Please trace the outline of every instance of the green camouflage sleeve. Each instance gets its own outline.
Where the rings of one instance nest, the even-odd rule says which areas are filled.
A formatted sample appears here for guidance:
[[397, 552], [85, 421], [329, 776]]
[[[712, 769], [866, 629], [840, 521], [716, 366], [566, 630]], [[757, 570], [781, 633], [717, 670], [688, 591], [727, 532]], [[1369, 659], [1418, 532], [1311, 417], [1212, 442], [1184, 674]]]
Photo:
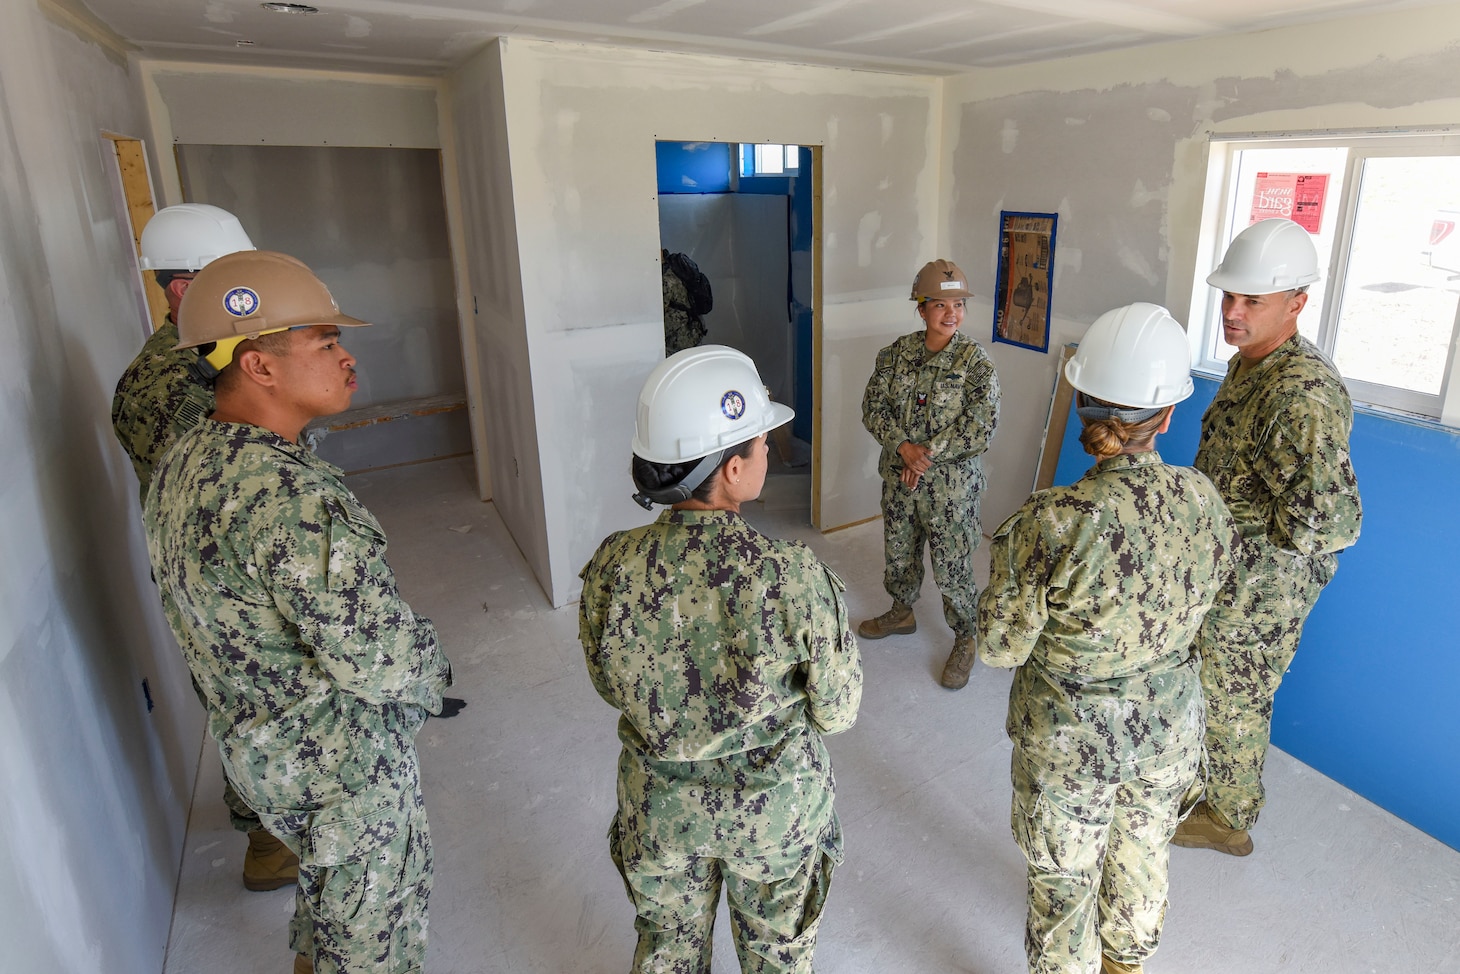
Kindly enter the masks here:
[[1363, 512], [1347, 448], [1352, 415], [1320, 397], [1293, 400], [1273, 424], [1266, 442], [1254, 458], [1254, 467], [1273, 496], [1273, 506], [1268, 518], [1268, 537], [1275, 545], [1309, 556], [1340, 551], [1357, 541]]
[[436, 630], [428, 619], [416, 615], [397, 591], [394, 575], [384, 559], [386, 539], [374, 517], [356, 503], [342, 498], [307, 494], [288, 497], [262, 522], [270, 526], [257, 537], [256, 563], [278, 566], [272, 577], [272, 595], [279, 612], [299, 630], [300, 639], [311, 647], [318, 663], [335, 685], [373, 705], [395, 702], [418, 706], [430, 713], [439, 713], [445, 688], [451, 684], [450, 666], [438, 643]]
[[580, 597], [579, 626], [581, 644], [585, 649], [585, 658], [590, 678], [597, 692], [612, 708], [622, 709], [604, 672], [598, 654], [586, 650], [601, 645], [609, 594], [608, 583], [609, 573], [603, 570], [600, 562], [613, 547], [617, 532], [604, 540], [580, 573], [580, 577], [585, 583]]
[[1000, 404], [1000, 390], [993, 363], [980, 351], [964, 375], [963, 410], [960, 418], [938, 430], [927, 444], [935, 457], [968, 457], [980, 455], [986, 451], [997, 426]]
[[893, 345], [878, 353], [873, 373], [865, 389], [862, 407], [863, 425], [886, 451], [895, 452], [902, 443], [911, 439], [901, 423], [906, 403], [895, 400], [891, 392], [891, 386], [896, 358]]
[[816, 729], [824, 734], [835, 734], [849, 729], [855, 723], [862, 693], [863, 677], [859, 651], [843, 600], [844, 582], [829, 569], [819, 564], [814, 572], [821, 577], [814, 587], [812, 613], [815, 625], [812, 635], [806, 682], [809, 716]]
[[1048, 616], [1046, 597], [1050, 586], [1050, 565], [1053, 559], [1035, 512], [1027, 504], [999, 526], [990, 547], [990, 578], [978, 601], [976, 631], [982, 659], [987, 665], [999, 667], [1018, 667], [1028, 660], [1045, 626]]

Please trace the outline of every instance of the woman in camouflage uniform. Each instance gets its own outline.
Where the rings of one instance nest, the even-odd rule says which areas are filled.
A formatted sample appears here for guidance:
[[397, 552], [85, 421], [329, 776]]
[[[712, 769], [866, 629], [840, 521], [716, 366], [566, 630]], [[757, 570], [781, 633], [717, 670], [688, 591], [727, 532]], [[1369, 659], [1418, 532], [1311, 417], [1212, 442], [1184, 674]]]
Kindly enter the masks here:
[[979, 495], [985, 484], [982, 459], [997, 425], [1000, 392], [993, 364], [982, 348], [959, 331], [967, 298], [972, 296], [962, 271], [949, 260], [935, 260], [921, 268], [911, 290], [925, 328], [903, 336], [879, 352], [863, 398], [863, 425], [882, 446], [880, 461], [885, 557], [884, 585], [894, 604], [886, 613], [860, 623], [857, 634], [870, 640], [917, 631], [912, 606], [922, 589], [924, 545], [930, 548], [935, 581], [942, 595], [945, 620], [954, 633], [955, 641], [939, 682], [955, 691], [966, 685], [975, 657], [973, 618], [977, 592], [972, 570], [972, 554], [980, 544]]
[[1181, 326], [1159, 306], [1136, 304], [1104, 314], [1091, 326], [1065, 373], [1080, 395], [1081, 443], [1099, 462], [1074, 484], [1037, 492], [1000, 527], [992, 543], [990, 581], [978, 604], [978, 628], [988, 665], [1016, 667], [1006, 727], [1013, 744], [1011, 828], [1028, 862], [1027, 952], [1030, 971], [1039, 974], [1137, 973], [1158, 944], [1166, 906], [1168, 844], [1177, 824], [1183, 794], [1196, 777], [1205, 715], [1198, 670], [1190, 644], [1227, 574], [1230, 553], [1237, 542], [1235, 526], [1212, 482], [1195, 470], [1166, 466], [1154, 449], [1155, 436], [1168, 428], [1173, 405], [1191, 394], [1189, 347]]
[[767, 468], [767, 433], [793, 417], [790, 408], [770, 402], [750, 359], [731, 349], [713, 344], [671, 355], [651, 374], [640, 397], [632, 470], [641, 505], [672, 504], [654, 523], [608, 536], [583, 571], [580, 632], [590, 675], [599, 694], [619, 712], [618, 808], [609, 831], [610, 852], [637, 912], [633, 971], [708, 974], [713, 926], [722, 882], [727, 890], [737, 955], [745, 972], [810, 972], [819, 921], [833, 869], [842, 859], [831, 765], [822, 737], [851, 727], [860, 702], [862, 675], [856, 643], [848, 628], [840, 580], [802, 544], [765, 538], [742, 519], [739, 506], [759, 496]]

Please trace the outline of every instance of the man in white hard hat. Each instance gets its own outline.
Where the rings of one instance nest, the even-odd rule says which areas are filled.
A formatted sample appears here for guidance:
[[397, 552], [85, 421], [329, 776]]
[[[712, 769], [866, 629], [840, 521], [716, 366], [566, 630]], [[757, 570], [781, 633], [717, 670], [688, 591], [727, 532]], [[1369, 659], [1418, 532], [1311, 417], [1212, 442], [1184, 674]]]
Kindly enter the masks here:
[[112, 407], [114, 433], [132, 461], [144, 503], [154, 467], [179, 435], [196, 425], [214, 408], [212, 381], [198, 370], [196, 350], [175, 350], [178, 340], [177, 315], [181, 301], [196, 272], [212, 260], [234, 252], [256, 249], [234, 214], [209, 204], [180, 204], [157, 211], [142, 229], [139, 264], [143, 270], [151, 270], [169, 305], [167, 321], [151, 336], [118, 381]]
[[[216, 258], [236, 252], [256, 249], [236, 217], [224, 209], [206, 204], [183, 204], [160, 209], [142, 229], [139, 264], [154, 274], [169, 303], [167, 321], [153, 333], [118, 381], [111, 410], [114, 434], [130, 458], [139, 482], [139, 496], [144, 504], [154, 468], [178, 437], [201, 422], [215, 407], [213, 384], [195, 349], [178, 350], [177, 311], [196, 272]], [[296, 881], [298, 860], [290, 850], [264, 829], [257, 815], [239, 796], [225, 773], [224, 799], [234, 828], [249, 837], [243, 863], [243, 883], [249, 890], [260, 891], [276, 889]]]
[[1173, 837], [1174, 844], [1245, 856], [1254, 848], [1249, 833], [1264, 802], [1261, 774], [1268, 746], [1274, 696], [1297, 647], [1307, 615], [1336, 569], [1336, 554], [1357, 540], [1363, 511], [1348, 450], [1353, 408], [1339, 372], [1316, 346], [1298, 333], [1297, 318], [1307, 302], [1307, 287], [1319, 279], [1316, 250], [1307, 231], [1288, 219], [1270, 219], [1253, 224], [1236, 237], [1207, 283], [1221, 290], [1224, 340], [1237, 348], [1218, 393], [1205, 413], [1195, 466], [1213, 480], [1238, 524], [1243, 540], [1229, 584], [1203, 623], [1196, 644], [1203, 660], [1202, 680], [1208, 708], [1201, 798]]

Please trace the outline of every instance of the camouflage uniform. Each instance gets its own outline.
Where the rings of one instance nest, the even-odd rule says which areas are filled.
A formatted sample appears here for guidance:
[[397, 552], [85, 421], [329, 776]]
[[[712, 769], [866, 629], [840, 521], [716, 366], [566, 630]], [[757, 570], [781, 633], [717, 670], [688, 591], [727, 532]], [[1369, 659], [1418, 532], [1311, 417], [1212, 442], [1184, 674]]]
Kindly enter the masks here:
[[726, 883], [737, 953], [745, 972], [809, 972], [819, 921], [834, 867], [842, 861], [842, 839], [835, 811], [832, 766], [821, 736], [848, 729], [855, 720], [863, 685], [860, 658], [841, 597], [842, 583], [803, 545], [762, 536], [734, 512], [669, 510], [653, 524], [608, 536], [585, 568], [579, 627], [589, 673], [599, 694], [619, 712], [618, 809], [609, 830], [610, 852], [637, 912], [634, 971], [697, 974], [710, 971], [712, 931], [722, 880]]
[[1204, 708], [1192, 639], [1225, 579], [1231, 550], [1238, 542], [1235, 526], [1212, 483], [1192, 469], [1166, 466], [1154, 451], [1104, 459], [1073, 485], [1037, 492], [1000, 527], [992, 542], [990, 582], [978, 605], [978, 636], [989, 666], [1016, 666], [1006, 727], [1013, 744], [1011, 829], [1028, 862], [1029, 904], [1025, 941], [1031, 973], [1089, 974], [1099, 969], [1101, 952], [1124, 964], [1140, 964], [1158, 945], [1166, 905], [1168, 843], [1176, 828], [1182, 796], [1197, 774]]
[[667, 356], [683, 349], [700, 346], [707, 333], [707, 329], [699, 316], [690, 311], [690, 299], [688, 291], [682, 280], [675, 274], [666, 260], [662, 267], [663, 313], [665, 336], [665, 352]]
[[187, 367], [198, 358], [196, 349], [173, 350], [179, 339], [178, 328], [169, 314], [168, 321], [151, 336], [118, 381], [112, 405], [112, 421], [116, 436], [130, 458], [139, 481], [141, 502], [145, 501], [153, 471], [167, 450], [177, 438], [197, 425], [214, 410], [213, 386], [195, 374]]
[[[959, 635], [972, 634], [977, 591], [972, 572], [972, 555], [981, 541], [978, 497], [985, 484], [981, 455], [987, 449], [998, 420], [1000, 392], [992, 361], [978, 344], [957, 331], [944, 350], [928, 353], [923, 331], [903, 336], [879, 352], [863, 398], [863, 425], [882, 446], [880, 460], [885, 556], [884, 587], [894, 600], [910, 606], [918, 599], [923, 581], [923, 545], [930, 545], [935, 582], [941, 592], [946, 623]], [[899, 481], [904, 464], [896, 449], [906, 440], [932, 449], [932, 465], [912, 492]]]
[[1234, 354], [1224, 381], [1204, 416], [1195, 466], [1214, 481], [1244, 536], [1234, 574], [1197, 636], [1208, 715], [1203, 767], [1206, 804], [1233, 828], [1248, 829], [1255, 823], [1264, 800], [1261, 775], [1269, 742], [1273, 699], [1297, 647], [1305, 618], [1337, 568], [1336, 553], [1356, 541], [1363, 513], [1348, 449], [1353, 414], [1350, 398], [1336, 369], [1311, 342], [1297, 334], [1241, 375], [1236, 375], [1240, 358]]
[[[139, 482], [139, 498], [144, 504], [155, 466], [178, 437], [200, 423], [215, 409], [213, 385], [203, 380], [188, 367], [197, 357], [197, 349], [173, 350], [180, 336], [170, 314], [165, 324], [152, 334], [117, 383], [112, 406], [113, 432], [131, 460]], [[236, 830], [246, 833], [264, 828], [256, 813], [239, 797], [225, 771], [223, 800], [229, 809], [231, 823]], [[206, 704], [199, 689], [200, 702]]]
[[299, 885], [290, 936], [293, 950], [313, 957], [317, 974], [364, 971], [401, 974], [421, 969], [432, 864], [414, 737], [429, 712], [439, 712], [451, 672], [429, 620], [415, 615], [399, 595], [384, 555], [387, 542], [378, 523], [343, 484], [339, 470], [300, 446], [259, 427], [208, 420], [181, 438], [158, 466], [145, 511], [149, 548], [168, 618], [207, 704], [209, 726], [233, 783], [264, 824], [300, 857]]

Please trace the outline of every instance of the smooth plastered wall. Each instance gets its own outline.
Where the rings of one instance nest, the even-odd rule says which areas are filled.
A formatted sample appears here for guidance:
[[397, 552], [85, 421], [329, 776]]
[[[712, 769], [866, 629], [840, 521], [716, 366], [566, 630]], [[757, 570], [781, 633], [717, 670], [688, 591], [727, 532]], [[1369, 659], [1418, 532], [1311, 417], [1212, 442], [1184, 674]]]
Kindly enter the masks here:
[[[945, 102], [944, 238], [982, 296], [992, 294], [997, 262], [996, 234], [1000, 209], [1059, 214], [1052, 305], [1054, 317], [1049, 355], [1005, 344], [990, 345], [1005, 394], [1003, 423], [989, 454], [990, 487], [984, 505], [987, 530], [1019, 505], [1032, 484], [1044, 420], [1055, 377], [1055, 349], [1078, 338], [1099, 313], [1136, 300], [1166, 304], [1184, 321], [1191, 304], [1208, 144], [1211, 134], [1452, 125], [1460, 120], [1455, 81], [1460, 69], [1460, 20], [1452, 5], [1065, 60], [1052, 64], [974, 73], [948, 80]], [[975, 301], [964, 327], [985, 343], [992, 330], [992, 303]]]
[[912, 324], [906, 284], [920, 263], [935, 256], [939, 86], [933, 79], [513, 39], [498, 44], [503, 92], [525, 330], [531, 374], [549, 566], [538, 575], [556, 605], [576, 597], [578, 570], [607, 532], [643, 522], [647, 515], [630, 501], [627, 468], [637, 388], [662, 355], [662, 302], [659, 272], [654, 141], [764, 141], [823, 146], [823, 317], [822, 522], [829, 527], [877, 513], [876, 452], [860, 424], [860, 397], [877, 348]]
[[149, 579], [135, 477], [109, 426], [112, 387], [145, 335], [136, 298], [139, 281], [104, 133], [145, 137], [143, 102], [120, 45], [99, 26], [26, 0], [0, 0], [0, 348], [0, 446], [6, 459], [0, 474], [0, 803], [0, 929], [5, 971], [154, 974], [161, 969], [201, 734], [201, 713]]

